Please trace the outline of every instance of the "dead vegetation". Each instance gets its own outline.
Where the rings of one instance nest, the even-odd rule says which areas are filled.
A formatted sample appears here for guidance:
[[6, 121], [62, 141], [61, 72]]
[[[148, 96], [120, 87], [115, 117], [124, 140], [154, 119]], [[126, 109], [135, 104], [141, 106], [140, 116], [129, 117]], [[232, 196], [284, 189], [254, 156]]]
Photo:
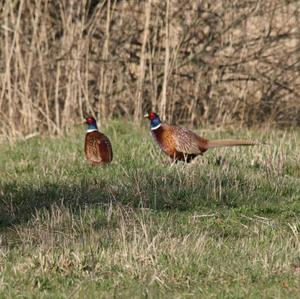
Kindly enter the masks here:
[[3, 1], [0, 5], [0, 132], [10, 137], [15, 137], [42, 131], [58, 133], [82, 119], [84, 113], [91, 113], [103, 120], [113, 117], [124, 116], [139, 122], [143, 111], [151, 108], [160, 112], [163, 119], [172, 122], [184, 122], [193, 125], [204, 125], [208, 123], [222, 124], [288, 126], [300, 124], [300, 40], [299, 1], [266, 0], [236, 1], [223, 0], [212, 3], [208, 1], [149, 0], [145, 1], [90, 0], [74, 1], [21, 0], [17, 1]]

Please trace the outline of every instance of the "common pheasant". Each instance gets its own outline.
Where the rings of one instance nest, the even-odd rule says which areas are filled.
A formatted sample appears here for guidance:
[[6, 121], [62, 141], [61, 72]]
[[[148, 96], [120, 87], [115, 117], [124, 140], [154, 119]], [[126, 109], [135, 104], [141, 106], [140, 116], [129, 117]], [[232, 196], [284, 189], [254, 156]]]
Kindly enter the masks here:
[[255, 145], [258, 143], [248, 140], [236, 140], [232, 139], [216, 140], [208, 140], [187, 129], [178, 126], [174, 126], [166, 124], [162, 124], [158, 114], [151, 112], [144, 115], [144, 117], [150, 119], [150, 126], [153, 137], [164, 153], [171, 157], [175, 161], [181, 160], [182, 161], [189, 162], [193, 160], [196, 156], [201, 155], [210, 148], [233, 146], [246, 146]]
[[97, 124], [95, 118], [91, 117], [86, 117], [86, 123], [88, 126], [85, 139], [85, 153], [86, 159], [94, 165], [104, 165], [111, 162], [113, 158], [112, 146], [110, 141], [107, 136], [102, 133], [98, 131]]

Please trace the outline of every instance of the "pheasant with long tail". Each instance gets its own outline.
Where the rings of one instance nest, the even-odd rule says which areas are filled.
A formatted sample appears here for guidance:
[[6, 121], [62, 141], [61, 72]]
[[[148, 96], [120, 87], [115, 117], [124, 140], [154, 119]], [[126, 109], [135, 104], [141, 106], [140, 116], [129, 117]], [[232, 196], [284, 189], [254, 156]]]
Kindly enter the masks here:
[[203, 155], [204, 152], [211, 148], [223, 147], [236, 146], [250, 146], [258, 144], [254, 141], [241, 139], [239, 140], [232, 139], [216, 140], [209, 140], [201, 137], [195, 133], [188, 129], [177, 126], [170, 125], [161, 123], [159, 115], [153, 112], [151, 112], [144, 115], [144, 117], [150, 119], [150, 126], [153, 137], [164, 153], [171, 157], [175, 161], [182, 160], [180, 161], [190, 162], [199, 155]]

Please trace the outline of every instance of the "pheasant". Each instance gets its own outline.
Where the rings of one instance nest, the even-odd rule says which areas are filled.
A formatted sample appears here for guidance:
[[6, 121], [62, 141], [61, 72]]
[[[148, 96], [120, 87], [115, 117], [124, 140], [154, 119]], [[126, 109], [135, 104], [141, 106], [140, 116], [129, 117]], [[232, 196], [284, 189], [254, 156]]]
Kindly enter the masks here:
[[164, 153], [171, 157], [175, 161], [182, 160], [180, 161], [190, 162], [199, 155], [203, 155], [204, 152], [211, 148], [221, 147], [236, 146], [246, 146], [255, 145], [258, 143], [248, 140], [236, 140], [232, 139], [216, 140], [208, 140], [187, 129], [178, 126], [174, 126], [166, 124], [162, 124], [158, 114], [151, 112], [144, 115], [144, 117], [150, 119], [150, 126], [153, 137]]
[[85, 139], [85, 155], [87, 160], [93, 165], [104, 165], [111, 162], [113, 158], [113, 155], [111, 143], [107, 136], [102, 133], [98, 131], [97, 124], [95, 118], [91, 117], [86, 117], [86, 123], [88, 126]]

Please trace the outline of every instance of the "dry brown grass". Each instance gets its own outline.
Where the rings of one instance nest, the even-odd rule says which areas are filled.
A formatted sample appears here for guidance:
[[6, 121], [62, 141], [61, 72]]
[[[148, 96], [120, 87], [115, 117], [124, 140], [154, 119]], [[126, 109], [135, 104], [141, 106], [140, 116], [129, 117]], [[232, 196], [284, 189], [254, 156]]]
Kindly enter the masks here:
[[12, 137], [43, 131], [58, 133], [80, 120], [87, 111], [104, 119], [116, 116], [134, 117], [136, 122], [140, 121], [141, 112], [151, 108], [160, 112], [167, 121], [178, 122], [187, 122], [192, 125], [212, 123], [223, 124], [254, 125], [264, 123], [283, 126], [300, 125], [299, 28], [299, 2], [274, 0], [240, 1], [221, 0], [213, 4], [209, 1], [150, 0], [144, 1], [89, 0], [75, 1], [20, 0], [0, 2], [0, 112], [1, 116], [0, 127], [2, 134]]

